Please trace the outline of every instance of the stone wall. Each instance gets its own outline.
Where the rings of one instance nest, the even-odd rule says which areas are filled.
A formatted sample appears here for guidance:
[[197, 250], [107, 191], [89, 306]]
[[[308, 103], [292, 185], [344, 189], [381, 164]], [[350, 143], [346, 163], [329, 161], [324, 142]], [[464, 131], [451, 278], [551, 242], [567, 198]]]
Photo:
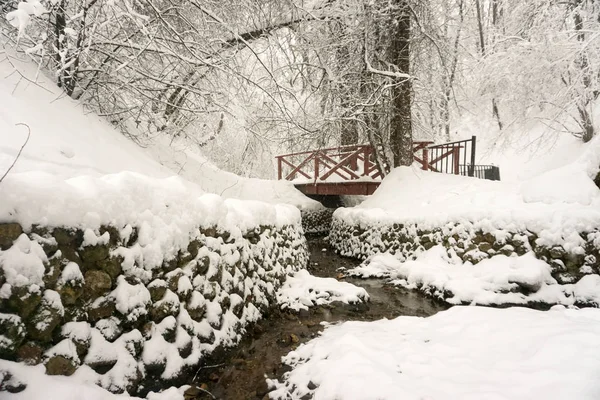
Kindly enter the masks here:
[[475, 264], [482, 260], [497, 254], [503, 254], [509, 256], [513, 254], [522, 255], [533, 250], [537, 258], [551, 264], [553, 277], [560, 283], [574, 283], [587, 274], [600, 274], [600, 231], [572, 233], [567, 237], [563, 237], [562, 244], [550, 244], [531, 231], [513, 232], [505, 230], [497, 230], [489, 232], [474, 228], [467, 223], [450, 223], [436, 229], [422, 230], [415, 224], [406, 225], [398, 224], [375, 224], [371, 226], [352, 225], [334, 214], [329, 238], [332, 246], [343, 256], [365, 259], [374, 254], [388, 251], [402, 258], [410, 258], [437, 245], [441, 245], [454, 252], [463, 260]]
[[141, 235], [138, 228], [105, 226], [95, 232], [65, 227], [34, 227], [27, 233], [16, 223], [0, 223], [0, 358], [34, 364], [44, 363], [48, 374], [72, 375], [77, 369], [94, 377], [98, 384], [113, 392], [140, 393], [151, 380], [161, 380], [165, 385], [197, 367], [203, 356], [220, 347], [233, 346], [241, 337], [245, 326], [259, 319], [263, 311], [274, 303], [276, 291], [287, 275], [305, 266], [309, 257], [301, 227], [294, 225], [277, 228], [264, 226], [245, 232], [228, 232], [215, 227], [200, 228], [190, 239], [186, 249], [179, 250], [176, 257], [164, 261], [157, 269], [145, 266]]
[[301, 214], [302, 220], [302, 224], [304, 232], [308, 234], [327, 234], [330, 229], [332, 220], [332, 216], [335, 210], [336, 209], [330, 208], [323, 208], [325, 209], [313, 210], [303, 210]]

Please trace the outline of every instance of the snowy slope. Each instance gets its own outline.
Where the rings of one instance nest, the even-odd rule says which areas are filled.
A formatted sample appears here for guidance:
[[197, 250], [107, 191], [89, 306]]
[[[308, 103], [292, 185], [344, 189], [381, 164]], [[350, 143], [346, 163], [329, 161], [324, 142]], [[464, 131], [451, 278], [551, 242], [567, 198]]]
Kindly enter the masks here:
[[495, 165], [500, 167], [501, 179], [506, 182], [523, 181], [547, 171], [564, 166], [576, 160], [585, 149], [585, 144], [579, 139], [567, 132], [558, 132], [550, 128], [542, 122], [534, 121], [525, 126], [508, 125], [501, 133], [498, 129], [496, 121], [492, 119], [491, 115], [486, 118], [490, 110], [480, 109], [473, 115], [464, 114], [457, 120], [454, 140], [461, 140], [477, 136], [476, 164]]
[[0, 171], [4, 173], [27, 138], [27, 127], [18, 124], [27, 124], [31, 130], [31, 136], [12, 172], [44, 171], [58, 178], [64, 179], [82, 175], [97, 176], [124, 171], [137, 172], [153, 178], [165, 178], [178, 174], [195, 183], [203, 190], [231, 198], [259, 200], [271, 203], [287, 202], [302, 208], [319, 208], [320, 204], [304, 196], [289, 183], [245, 178], [220, 170], [191, 149], [184, 149], [173, 146], [167, 139], [157, 140], [147, 149], [142, 148], [116, 131], [106, 120], [86, 110], [84, 106], [65, 96], [49, 77], [37, 72], [35, 65], [8, 50], [8, 58], [0, 58], [0, 121]]
[[397, 221], [404, 222], [419, 222], [423, 227], [442, 226], [446, 223], [467, 220], [473, 223], [487, 221], [492, 226], [508, 229], [531, 229], [537, 232], [547, 229], [556, 230], [564, 228], [572, 228], [577, 231], [591, 231], [600, 225], [600, 191], [592, 179], [600, 166], [600, 137], [584, 146], [583, 151], [575, 161], [564, 166], [543, 173], [522, 182], [496, 182], [473, 178], [428, 172], [412, 168], [402, 167], [395, 170], [386, 177], [374, 195], [355, 208], [338, 210], [336, 215], [352, 223], [364, 221], [368, 223]]

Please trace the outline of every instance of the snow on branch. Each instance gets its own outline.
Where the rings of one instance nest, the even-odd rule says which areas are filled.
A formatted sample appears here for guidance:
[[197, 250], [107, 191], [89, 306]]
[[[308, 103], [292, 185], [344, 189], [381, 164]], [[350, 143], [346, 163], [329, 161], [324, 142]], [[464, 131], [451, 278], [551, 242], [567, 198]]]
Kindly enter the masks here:
[[365, 46], [364, 59], [367, 69], [367, 71], [371, 73], [388, 77], [395, 79], [402, 79], [407, 80], [412, 79], [411, 75], [404, 73], [393, 71], [380, 70], [373, 67], [372, 66], [369, 61], [368, 54], [367, 46], [365, 40]]

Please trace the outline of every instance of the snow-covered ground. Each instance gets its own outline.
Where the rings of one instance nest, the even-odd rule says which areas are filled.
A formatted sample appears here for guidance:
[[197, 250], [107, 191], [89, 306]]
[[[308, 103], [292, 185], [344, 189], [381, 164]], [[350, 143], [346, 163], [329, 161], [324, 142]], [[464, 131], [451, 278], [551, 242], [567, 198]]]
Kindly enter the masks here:
[[401, 167], [396, 169], [386, 177], [376, 192], [357, 207], [338, 211], [338, 215], [359, 222], [364, 219], [370, 223], [399, 221], [404, 223], [417, 222], [427, 225], [440, 226], [447, 222], [464, 220], [475, 221], [485, 220], [492, 225], [501, 225], [504, 229], [519, 228], [525, 225], [537, 232], [543, 227], [573, 226], [583, 223], [591, 227], [600, 226], [600, 191], [591, 180], [600, 167], [600, 137], [586, 145], [585, 151], [575, 162], [531, 178], [523, 182], [500, 182], [422, 171], [415, 168]]
[[541, 244], [549, 246], [556, 244], [563, 245], [569, 250], [582, 245], [579, 232], [592, 232], [600, 226], [600, 190], [592, 180], [598, 172], [600, 164], [600, 136], [585, 145], [581, 155], [573, 162], [556, 169], [550, 170], [522, 182], [497, 182], [474, 178], [429, 172], [407, 167], [397, 168], [388, 175], [374, 194], [356, 207], [339, 209], [335, 212], [334, 217], [343, 221], [348, 225], [365, 227], [397, 223], [406, 225], [418, 223], [419, 229], [428, 230], [439, 228], [449, 223], [460, 223], [473, 229], [493, 233], [499, 230], [511, 232], [524, 232], [528, 230], [537, 234]]
[[456, 133], [452, 140], [461, 140], [476, 136], [477, 140], [476, 164], [493, 165], [499, 166], [502, 181], [509, 182], [519, 182], [553, 169], [559, 168], [575, 161], [585, 149], [586, 145], [579, 139], [568, 132], [560, 132], [551, 128], [546, 124], [538, 120], [532, 121], [525, 125], [513, 124], [504, 127], [503, 131], [499, 132], [496, 120], [483, 107], [473, 114], [466, 113], [460, 116], [454, 129]]
[[476, 265], [462, 261], [457, 257], [448, 257], [446, 249], [442, 246], [437, 246], [419, 255], [415, 260], [400, 261], [389, 253], [375, 255], [363, 265], [347, 271], [349, 275], [365, 278], [375, 277], [380, 278], [389, 278], [392, 284], [411, 289], [418, 289], [428, 294], [452, 304], [490, 305], [538, 303], [572, 305], [579, 303], [594, 304], [600, 308], [600, 275], [587, 275], [575, 284], [559, 285], [551, 275], [551, 267], [547, 263], [536, 258], [533, 253], [510, 257], [499, 255], [483, 260]]
[[302, 208], [320, 208], [320, 204], [304, 196], [288, 182], [244, 178], [218, 169], [189, 145], [164, 138], [157, 138], [146, 148], [142, 148], [116, 130], [104, 119], [92, 113], [79, 103], [69, 98], [53, 83], [52, 79], [37, 71], [36, 66], [22, 56], [14, 54], [9, 48], [0, 57], [0, 157], [0, 170], [2, 174], [12, 163], [27, 137], [28, 129], [24, 124], [30, 127], [31, 136], [11, 174], [39, 171], [52, 175], [56, 179], [66, 179], [84, 175], [96, 177], [126, 171], [139, 173], [152, 178], [165, 178], [178, 175], [197, 185], [201, 190], [230, 198], [258, 200], [270, 203], [287, 203]]
[[321, 336], [289, 353], [283, 361], [293, 368], [282, 382], [270, 381], [277, 390], [269, 395], [273, 399], [300, 399], [309, 393], [319, 400], [413, 399], [508, 400], [544, 399], [549, 400], [594, 400], [600, 398], [600, 382], [597, 375], [600, 370], [600, 309], [571, 310], [558, 306], [546, 313], [522, 308], [498, 309], [474, 307], [456, 307], [427, 318], [408, 317], [370, 322], [350, 322], [328, 327]]
[[311, 275], [307, 270], [300, 270], [286, 280], [283, 286], [277, 291], [277, 300], [283, 309], [290, 309], [296, 311], [303, 309], [305, 310], [312, 306], [328, 304], [335, 302], [340, 302], [348, 304], [368, 301], [369, 296], [365, 289], [346, 282], [341, 282], [333, 278], [322, 278]]
[[[57, 376], [49, 376], [45, 374], [45, 369], [43, 365], [29, 366], [0, 359], [0, 382], [17, 388], [20, 384], [27, 384], [26, 389], [18, 393], [9, 394], [4, 393], [0, 397], [15, 400], [115, 400], [140, 399], [124, 395], [116, 395], [94, 384], [93, 381], [77, 375], [69, 377]], [[178, 388], [171, 388], [159, 393], [152, 392], [147, 395], [146, 400], [184, 400], [183, 393], [187, 387]], [[10, 373], [10, 379], [6, 375]]]

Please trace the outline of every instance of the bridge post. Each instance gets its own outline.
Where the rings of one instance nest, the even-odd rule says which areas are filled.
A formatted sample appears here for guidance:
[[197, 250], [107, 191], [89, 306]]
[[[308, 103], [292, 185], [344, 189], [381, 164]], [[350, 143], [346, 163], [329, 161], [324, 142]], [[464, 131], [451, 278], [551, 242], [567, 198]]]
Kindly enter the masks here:
[[314, 167], [314, 179], [315, 183], [318, 179], [319, 177], [319, 164], [318, 151], [315, 155], [314, 160], [315, 160]]
[[468, 174], [470, 177], [474, 177], [475, 173], [476, 152], [476, 136], [472, 136], [471, 142], [472, 140], [471, 157], [471, 164], [469, 168]]
[[423, 165], [422, 169], [426, 171], [430, 170], [429, 169], [429, 150], [427, 146], [425, 146], [422, 151], [422, 155]]
[[364, 163], [363, 172], [362, 176], [368, 176], [368, 172], [370, 168], [369, 162], [369, 158], [371, 154], [371, 148], [367, 146], [365, 146], [364, 149]]
[[453, 172], [456, 176], [460, 174], [460, 146], [457, 146], [453, 148]]
[[278, 180], [282, 180], [282, 158], [281, 156], [277, 156], [278, 172]]

